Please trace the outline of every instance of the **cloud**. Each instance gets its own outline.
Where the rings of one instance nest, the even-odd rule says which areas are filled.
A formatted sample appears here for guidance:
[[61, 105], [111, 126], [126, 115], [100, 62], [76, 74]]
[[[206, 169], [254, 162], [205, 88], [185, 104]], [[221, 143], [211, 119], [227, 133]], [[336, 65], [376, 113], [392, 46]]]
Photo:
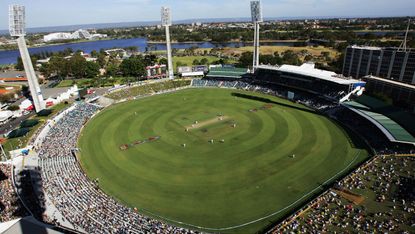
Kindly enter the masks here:
[[[86, 0], [8, 0], [0, 0], [0, 28], [7, 28], [8, 21], [7, 16], [8, 5], [14, 3], [26, 5], [28, 27], [99, 23], [105, 23], [129, 21], [147, 21], [160, 20], [160, 6], [170, 6], [174, 20], [198, 18], [237, 18], [250, 16], [249, 0]], [[264, 17], [273, 17], [336, 16], [341, 17], [352, 16], [401, 16], [414, 15], [415, 0], [394, 0], [392, 5], [391, 0], [262, 0]]]

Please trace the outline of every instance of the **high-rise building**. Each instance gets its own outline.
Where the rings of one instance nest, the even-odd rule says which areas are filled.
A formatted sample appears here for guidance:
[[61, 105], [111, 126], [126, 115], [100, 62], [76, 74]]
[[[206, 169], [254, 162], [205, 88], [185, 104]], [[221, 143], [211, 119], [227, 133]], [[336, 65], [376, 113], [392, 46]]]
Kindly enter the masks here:
[[409, 84], [415, 84], [415, 51], [407, 50], [401, 50], [397, 48], [386, 48], [362, 46], [356, 46], [355, 45], [347, 47], [343, 68], [343, 75], [357, 78], [361, 78], [365, 76], [370, 75]]

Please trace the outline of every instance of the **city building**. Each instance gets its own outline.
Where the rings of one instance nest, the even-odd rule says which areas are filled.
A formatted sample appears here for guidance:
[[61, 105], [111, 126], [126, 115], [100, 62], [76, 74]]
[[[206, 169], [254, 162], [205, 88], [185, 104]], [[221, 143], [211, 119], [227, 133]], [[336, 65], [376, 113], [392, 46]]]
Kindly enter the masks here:
[[401, 50], [397, 48], [386, 48], [362, 46], [351, 46], [347, 47], [343, 68], [343, 75], [357, 78], [361, 78], [365, 76], [370, 75], [409, 84], [415, 84], [415, 52], [408, 50]]
[[107, 35], [103, 34], [92, 34], [90, 33], [86, 30], [81, 29], [72, 33], [68, 33], [62, 32], [52, 33], [44, 36], [44, 42], [48, 42], [66, 40], [71, 40], [82, 39], [93, 40], [107, 37]]
[[167, 76], [167, 66], [163, 64], [159, 65], [149, 66], [146, 67], [147, 76], [145, 77], [148, 79], [159, 79], [166, 78]]

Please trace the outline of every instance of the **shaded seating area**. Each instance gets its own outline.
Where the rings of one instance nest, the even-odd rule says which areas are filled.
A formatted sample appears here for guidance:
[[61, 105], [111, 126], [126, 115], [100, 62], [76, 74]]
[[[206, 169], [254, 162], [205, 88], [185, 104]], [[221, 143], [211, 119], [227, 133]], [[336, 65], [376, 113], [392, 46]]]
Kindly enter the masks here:
[[228, 78], [239, 79], [243, 77], [247, 72], [247, 69], [245, 68], [224, 67], [219, 67], [221, 68], [211, 68], [209, 72], [206, 76], [207, 77], [212, 78], [216, 77], [217, 78]]
[[359, 103], [353, 101], [347, 102], [343, 104], [345, 106], [356, 113], [365, 118], [371, 122], [379, 128], [386, 136], [391, 142], [412, 144], [415, 145], [415, 137], [413, 136], [399, 124], [390, 118], [380, 113], [374, 111], [369, 107]]

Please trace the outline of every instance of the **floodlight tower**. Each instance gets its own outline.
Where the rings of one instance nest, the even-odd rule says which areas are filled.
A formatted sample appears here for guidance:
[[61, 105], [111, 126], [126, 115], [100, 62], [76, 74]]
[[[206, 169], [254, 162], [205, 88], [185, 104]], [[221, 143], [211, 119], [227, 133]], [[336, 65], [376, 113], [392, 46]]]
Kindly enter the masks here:
[[256, 66], [259, 66], [259, 58], [260, 50], [259, 52], [260, 46], [259, 40], [260, 30], [260, 25], [263, 21], [262, 9], [260, 1], [256, 0], [257, 1], [251, 1], [251, 13], [252, 21], [254, 25], [254, 32], [255, 30], [254, 37], [254, 45], [253, 62], [253, 66], [252, 71], [254, 74]]
[[24, 67], [28, 81], [30, 90], [35, 108], [36, 112], [38, 112], [45, 109], [45, 105], [39, 84], [36, 76], [30, 56], [28, 50], [25, 39], [25, 7], [20, 5], [9, 5], [9, 32], [12, 37], [16, 38]]
[[398, 47], [398, 51], [408, 52], [407, 51], [407, 47], [408, 35], [410, 27], [411, 21], [410, 17], [409, 19], [408, 17], [408, 23], [407, 28], [404, 39], [399, 48]]
[[168, 64], [168, 76], [170, 79], [174, 79], [173, 64], [172, 57], [171, 44], [170, 37], [170, 33], [169, 29], [172, 24], [172, 20], [170, 8], [166, 7], [162, 7], [161, 10], [161, 18], [162, 26], [164, 26], [165, 27], [166, 37], [167, 50]]

